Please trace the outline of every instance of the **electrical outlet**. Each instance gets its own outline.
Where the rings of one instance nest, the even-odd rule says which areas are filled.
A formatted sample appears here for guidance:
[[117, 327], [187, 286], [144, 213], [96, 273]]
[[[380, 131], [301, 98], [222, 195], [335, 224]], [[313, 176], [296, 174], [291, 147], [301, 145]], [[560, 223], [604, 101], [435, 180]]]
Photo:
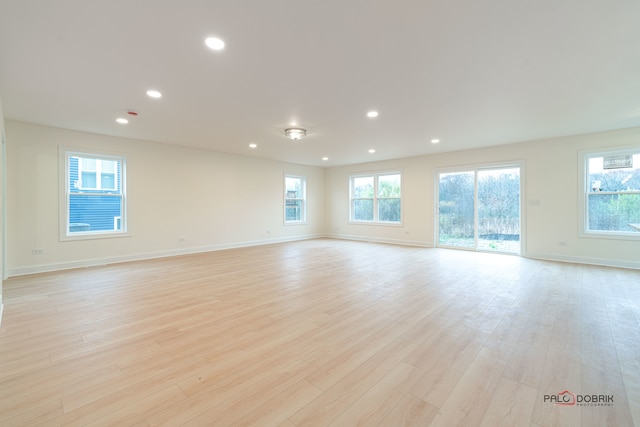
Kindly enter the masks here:
[[560, 243], [559, 241], [559, 246], [566, 247], [568, 246], [568, 243], [565, 241], [561, 241]]
[[41, 248], [36, 248], [32, 249], [32, 255], [43, 255], [45, 251]]

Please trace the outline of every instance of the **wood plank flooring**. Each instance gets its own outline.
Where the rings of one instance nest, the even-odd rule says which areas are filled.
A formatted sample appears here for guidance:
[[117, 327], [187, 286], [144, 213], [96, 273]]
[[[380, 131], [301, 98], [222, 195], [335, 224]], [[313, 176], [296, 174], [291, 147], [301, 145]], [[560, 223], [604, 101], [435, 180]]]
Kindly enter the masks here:
[[[0, 330], [0, 426], [396, 426], [640, 426], [640, 271], [540, 261], [511, 256], [319, 239], [11, 278], [4, 285], [4, 316]], [[560, 406], [544, 400], [568, 389], [584, 405]], [[584, 404], [592, 395], [612, 396], [612, 404]]]

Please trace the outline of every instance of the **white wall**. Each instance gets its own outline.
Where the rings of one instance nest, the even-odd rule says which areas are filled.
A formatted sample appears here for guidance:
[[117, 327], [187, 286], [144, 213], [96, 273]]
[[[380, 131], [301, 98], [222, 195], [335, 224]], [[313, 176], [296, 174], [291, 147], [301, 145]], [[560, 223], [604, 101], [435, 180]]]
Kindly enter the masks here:
[[[193, 149], [172, 145], [151, 143], [66, 130], [6, 120], [8, 172], [8, 275], [13, 275], [93, 264], [307, 238], [321, 236], [324, 232], [324, 169]], [[59, 242], [58, 218], [59, 178], [59, 145], [101, 153], [120, 153], [127, 157], [127, 188], [130, 237]], [[284, 173], [307, 176], [308, 224], [283, 226]], [[44, 248], [44, 255], [32, 255], [32, 248]]]
[[[578, 176], [579, 150], [596, 149], [610, 147], [640, 146], [640, 127], [624, 130], [567, 137], [403, 159], [332, 168], [326, 171], [326, 231], [329, 236], [353, 239], [432, 246], [435, 241], [434, 179], [436, 170], [456, 166], [519, 161], [524, 161], [524, 203], [524, 233], [526, 245], [523, 255], [531, 257], [640, 268], [640, 241], [587, 238], [578, 237], [578, 220], [579, 216], [578, 195], [582, 178]], [[403, 171], [403, 226], [374, 226], [349, 224], [349, 199], [348, 176], [353, 173], [397, 169]], [[560, 241], [567, 242], [567, 246], [559, 246]]]
[[4, 149], [5, 147], [5, 129], [2, 102], [0, 97], [0, 179], [0, 324], [2, 320], [3, 304], [2, 292], [3, 281], [6, 277], [5, 254], [5, 222], [6, 218], [5, 189], [5, 170], [6, 162]]

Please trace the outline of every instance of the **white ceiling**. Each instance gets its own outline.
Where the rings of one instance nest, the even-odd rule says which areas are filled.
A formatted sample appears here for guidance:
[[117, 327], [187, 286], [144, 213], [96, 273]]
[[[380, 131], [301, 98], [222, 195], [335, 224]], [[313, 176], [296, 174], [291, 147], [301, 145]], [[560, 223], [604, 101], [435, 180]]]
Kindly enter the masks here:
[[[640, 126], [640, 1], [634, 0], [322, 0], [108, 0], [0, 0], [0, 90], [5, 118], [115, 136], [198, 147], [212, 150], [320, 166], [330, 166], [503, 144], [573, 134]], [[286, 139], [282, 131], [294, 121], [309, 131], [308, 137], [298, 143]], [[223, 52], [210, 51], [203, 40], [214, 34], [227, 42]], [[125, 126], [114, 121], [131, 108], [140, 113]], [[164, 94], [158, 101], [147, 97], [145, 92], [154, 87]], [[368, 110], [379, 110], [379, 118], [365, 117]], [[441, 144], [430, 144], [431, 138], [440, 138]]]

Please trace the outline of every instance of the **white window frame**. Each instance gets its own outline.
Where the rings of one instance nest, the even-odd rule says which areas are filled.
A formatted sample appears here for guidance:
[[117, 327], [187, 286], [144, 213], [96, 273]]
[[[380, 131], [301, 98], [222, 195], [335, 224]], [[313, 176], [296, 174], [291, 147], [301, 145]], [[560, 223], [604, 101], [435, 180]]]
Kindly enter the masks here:
[[[285, 174], [283, 181], [283, 190], [284, 188], [283, 197], [284, 197], [283, 204], [283, 215], [284, 225], [294, 225], [307, 224], [307, 191], [306, 186], [307, 180], [305, 176], [289, 174]], [[292, 200], [300, 201], [301, 209], [299, 220], [287, 220], [287, 202]], [[296, 179], [300, 180], [302, 194], [294, 198], [288, 197], [286, 181], [289, 179]]]
[[[393, 226], [402, 226], [404, 214], [403, 197], [404, 188], [403, 181], [403, 175], [401, 170], [390, 170], [388, 171], [383, 171], [353, 174], [349, 176], [349, 223], [354, 224], [380, 225]], [[378, 195], [378, 186], [380, 177], [389, 175], [399, 175], [400, 179], [400, 217], [399, 221], [383, 221], [379, 220], [378, 203], [379, 196]], [[374, 182], [373, 195], [373, 220], [358, 220], [354, 219], [354, 181], [358, 178], [366, 178], [368, 177], [373, 177]], [[365, 199], [357, 199], [361, 201]]]
[[[579, 237], [624, 240], [640, 240], [640, 233], [625, 232], [619, 231], [593, 230], [588, 230], [589, 218], [589, 208], [588, 197], [591, 190], [591, 184], [589, 181], [589, 159], [595, 157], [618, 156], [633, 154], [640, 154], [640, 147], [617, 147], [604, 150], [581, 150], [579, 153], [579, 177], [581, 184], [579, 190], [579, 228], [578, 233]], [[640, 194], [640, 191], [614, 191], [612, 192], [602, 192], [602, 194]]]
[[[122, 237], [131, 236], [127, 212], [128, 201], [126, 191], [126, 167], [127, 161], [125, 156], [117, 153], [102, 153], [61, 146], [59, 152], [59, 241], [67, 241]], [[114, 229], [80, 232], [69, 232], [69, 204], [71, 183], [69, 174], [70, 158], [75, 156], [95, 159], [99, 160], [116, 161], [121, 162], [120, 178], [121, 182], [121, 192], [114, 194], [113, 197], [121, 197], [121, 214], [118, 218], [121, 227], [120, 231], [116, 229], [116, 222], [114, 218]], [[99, 190], [101, 186], [100, 176], [96, 174], [96, 188], [82, 188], [80, 182], [77, 182], [77, 189], [82, 190]], [[78, 169], [78, 181], [80, 181], [81, 168], [79, 164]], [[101, 197], [109, 194], [100, 193]]]

